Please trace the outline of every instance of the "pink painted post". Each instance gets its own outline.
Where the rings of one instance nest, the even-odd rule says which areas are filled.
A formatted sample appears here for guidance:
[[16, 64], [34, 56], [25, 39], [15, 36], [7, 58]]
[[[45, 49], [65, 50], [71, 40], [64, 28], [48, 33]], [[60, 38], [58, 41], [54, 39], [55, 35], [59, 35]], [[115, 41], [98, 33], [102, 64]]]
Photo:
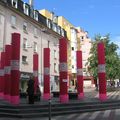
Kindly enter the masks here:
[[77, 89], [78, 95], [78, 99], [83, 99], [84, 98], [83, 85], [83, 75], [82, 62], [82, 51], [77, 51], [76, 54], [77, 58], [76, 56], [77, 60], [76, 58], [77, 64]]
[[20, 100], [19, 95], [19, 89], [20, 75], [19, 65], [20, 59], [20, 34], [18, 33], [13, 33], [12, 36], [12, 52], [11, 67], [11, 103], [15, 105], [18, 105], [20, 101], [18, 100]]
[[4, 97], [4, 70], [5, 56], [5, 52], [1, 52], [0, 57], [0, 99], [3, 99]]
[[36, 53], [34, 53], [33, 56], [33, 69], [34, 83], [34, 94], [36, 94], [37, 88], [38, 85], [39, 87], [38, 76], [38, 65], [39, 67], [38, 60], [39, 62], [38, 58], [38, 54]]
[[4, 99], [10, 102], [11, 100], [11, 95], [10, 97], [11, 89], [11, 64], [10, 66], [11, 61], [11, 57], [12, 49], [11, 45], [5, 45], [5, 67], [4, 68], [5, 72], [4, 79], [4, 86], [5, 84], [4, 91]]
[[99, 85], [99, 98], [101, 101], [105, 101], [107, 99], [106, 90], [106, 80], [105, 75], [106, 77], [105, 68], [105, 54], [104, 45], [101, 41], [99, 44], [98, 42], [98, 71]]
[[45, 100], [49, 100], [51, 98], [50, 93], [50, 48], [44, 48], [44, 86], [43, 99]]
[[69, 101], [68, 92], [68, 85], [67, 87], [68, 82], [67, 75], [68, 75], [67, 60], [67, 39], [65, 38], [61, 38], [59, 41], [59, 56], [60, 70], [60, 102], [63, 103], [67, 103]]

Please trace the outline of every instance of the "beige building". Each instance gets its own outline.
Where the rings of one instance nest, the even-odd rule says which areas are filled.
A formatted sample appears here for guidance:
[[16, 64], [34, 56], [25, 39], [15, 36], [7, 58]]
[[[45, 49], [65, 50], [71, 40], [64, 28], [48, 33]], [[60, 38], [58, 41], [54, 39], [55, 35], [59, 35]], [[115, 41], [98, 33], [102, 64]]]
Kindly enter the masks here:
[[39, 54], [39, 80], [41, 88], [43, 85], [43, 48], [49, 47], [50, 49], [50, 71], [51, 83], [52, 89], [57, 89], [52, 87], [56, 86], [53, 84], [58, 84], [59, 72], [59, 45], [58, 47], [59, 40], [62, 36], [66, 37], [66, 33], [64, 29], [56, 25], [53, 27], [51, 27], [52, 22], [47, 19], [46, 17], [42, 16], [39, 12], [35, 10], [29, 5], [21, 0], [1, 0], [0, 3], [0, 51], [4, 51], [4, 48], [6, 44], [10, 44], [11, 42], [11, 33], [12, 33], [16, 32], [21, 34], [20, 53], [20, 70], [21, 72], [20, 87], [22, 91], [26, 90], [27, 79], [28, 80], [31, 74], [33, 74], [33, 55], [35, 52]]
[[78, 50], [81, 50], [82, 51], [82, 55], [83, 61], [82, 60], [83, 66], [83, 74], [84, 78], [83, 76], [84, 80], [84, 87], [91, 86], [93, 86], [94, 82], [93, 81], [93, 77], [91, 76], [90, 75], [88, 71], [88, 66], [86, 64], [88, 60], [88, 59], [90, 56], [90, 51], [91, 47], [92, 43], [91, 45], [91, 40], [88, 36], [88, 32], [83, 29], [79, 27], [77, 27], [77, 31], [78, 31], [77, 35], [78, 39], [78, 43], [80, 43], [80, 46], [78, 46]]

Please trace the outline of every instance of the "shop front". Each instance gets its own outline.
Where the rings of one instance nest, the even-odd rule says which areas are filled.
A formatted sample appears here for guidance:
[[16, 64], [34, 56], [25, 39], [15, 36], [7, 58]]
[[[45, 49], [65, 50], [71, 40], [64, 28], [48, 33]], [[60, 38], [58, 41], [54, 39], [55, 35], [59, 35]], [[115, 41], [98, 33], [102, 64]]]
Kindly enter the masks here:
[[22, 92], [26, 92], [27, 87], [27, 83], [30, 78], [31, 75], [32, 77], [33, 73], [23, 72], [21, 72], [20, 77], [20, 91]]

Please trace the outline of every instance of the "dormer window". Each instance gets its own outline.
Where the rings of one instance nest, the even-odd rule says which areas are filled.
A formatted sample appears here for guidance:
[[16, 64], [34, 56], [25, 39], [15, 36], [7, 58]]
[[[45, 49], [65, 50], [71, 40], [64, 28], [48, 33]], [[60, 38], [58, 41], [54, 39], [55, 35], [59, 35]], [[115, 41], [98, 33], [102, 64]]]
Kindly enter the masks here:
[[12, 6], [16, 8], [17, 8], [18, 4], [17, 5], [18, 1], [19, 0], [12, 0]]
[[28, 5], [24, 3], [24, 13], [27, 15], [29, 15], [29, 6]]
[[64, 31], [61, 27], [61, 34], [64, 38]]
[[55, 23], [52, 24], [52, 28], [56, 33], [57, 31], [57, 27]]
[[38, 20], [38, 12], [36, 11], [34, 11], [34, 18], [37, 22]]
[[50, 28], [51, 28], [51, 24], [49, 19], [47, 19], [47, 27]]
[[57, 31], [60, 35], [61, 32], [61, 30], [60, 26], [58, 26]]

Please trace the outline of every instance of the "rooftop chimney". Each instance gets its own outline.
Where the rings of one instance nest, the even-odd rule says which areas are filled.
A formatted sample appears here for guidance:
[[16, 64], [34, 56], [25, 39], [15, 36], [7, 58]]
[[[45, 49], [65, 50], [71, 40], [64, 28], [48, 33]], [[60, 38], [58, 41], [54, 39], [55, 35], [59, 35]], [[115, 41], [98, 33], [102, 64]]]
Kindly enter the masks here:
[[34, 0], [29, 0], [29, 4], [32, 9], [33, 7]]

